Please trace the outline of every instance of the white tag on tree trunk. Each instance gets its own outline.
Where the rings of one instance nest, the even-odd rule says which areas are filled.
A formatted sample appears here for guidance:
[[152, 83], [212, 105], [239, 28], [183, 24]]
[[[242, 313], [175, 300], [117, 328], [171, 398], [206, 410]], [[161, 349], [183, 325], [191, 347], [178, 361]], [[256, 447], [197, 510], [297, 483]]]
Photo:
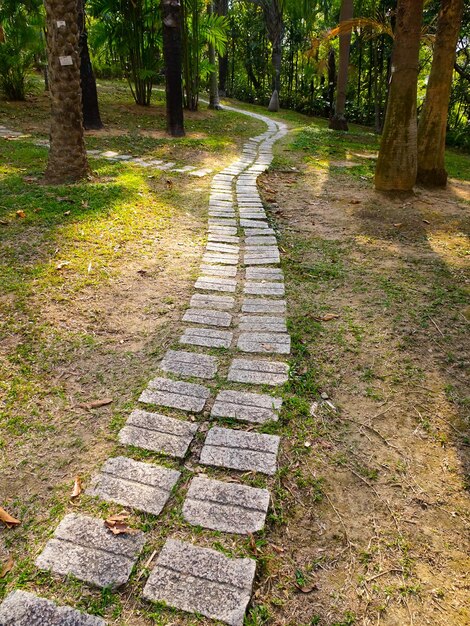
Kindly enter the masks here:
[[71, 56], [59, 56], [59, 61], [61, 66], [68, 66], [73, 65], [73, 60]]
[[57, 20], [56, 24], [58, 28], [64, 27], [66, 26], [66, 22], [63, 20]]

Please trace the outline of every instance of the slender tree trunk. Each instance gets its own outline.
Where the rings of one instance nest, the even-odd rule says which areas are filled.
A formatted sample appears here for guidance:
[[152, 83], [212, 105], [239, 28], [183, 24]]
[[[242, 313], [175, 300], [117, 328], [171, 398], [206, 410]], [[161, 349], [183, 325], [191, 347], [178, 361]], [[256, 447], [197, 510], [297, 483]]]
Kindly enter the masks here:
[[411, 191], [416, 181], [417, 171], [417, 121], [416, 116], [418, 63], [423, 7], [423, 0], [398, 0], [392, 70], [389, 100], [375, 175], [375, 187], [379, 190]]
[[278, 111], [280, 107], [279, 97], [281, 86], [282, 45], [282, 41], [284, 25], [283, 20], [283, 8], [280, 0], [272, 0], [265, 5], [264, 12], [268, 35], [272, 48], [272, 52], [271, 59], [273, 76], [272, 83], [272, 87], [273, 91], [269, 105], [268, 110], [274, 112]]
[[88, 37], [85, 19], [85, 6], [86, 0], [78, 0], [77, 4], [79, 39], [80, 69], [82, 100], [83, 124], [85, 129], [91, 129], [98, 130], [103, 128], [99, 108], [96, 82], [90, 58], [88, 44]]
[[[227, 44], [224, 55], [218, 55], [219, 67], [219, 72], [218, 79], [219, 77], [218, 87], [219, 95], [223, 97], [227, 96], [227, 83], [229, 68], [228, 46]], [[227, 16], [229, 3], [228, 0], [216, 0], [215, 8], [216, 12], [219, 16]]]
[[[213, 67], [210, 77], [209, 92], [209, 109], [221, 110], [218, 88], [218, 81], [217, 62], [215, 49], [214, 45], [210, 43], [208, 49], [209, 62]], [[213, 1], [209, 0], [207, 7], [208, 14], [213, 14], [214, 10]]]
[[181, 5], [179, 0], [162, 0], [161, 6], [163, 27], [163, 50], [165, 66], [167, 129], [169, 134], [176, 137], [185, 136], [184, 125], [183, 100], [182, 79], [182, 52], [181, 29]]
[[334, 97], [336, 78], [336, 68], [335, 53], [333, 48], [330, 48], [328, 55], [328, 89], [329, 117], [331, 117], [333, 111], [334, 103]]
[[[334, 115], [330, 120], [329, 126], [331, 129], [347, 131], [348, 127], [347, 121], [345, 115], [345, 111], [347, 90], [349, 61], [351, 38], [351, 32], [349, 31], [340, 35], [339, 54], [339, 61], [337, 87], [336, 106]], [[353, 0], [342, 0], [340, 18], [340, 26], [346, 21], [352, 19], [353, 15]]]
[[89, 174], [89, 170], [84, 141], [80, 79], [79, 34], [77, 20], [77, 0], [44, 0], [46, 12], [48, 65], [51, 100], [51, 122], [49, 158], [45, 175], [46, 182], [56, 184], [74, 182], [84, 178]]
[[418, 133], [418, 181], [424, 185], [433, 186], [445, 186], [447, 182], [447, 173], [445, 167], [445, 144], [448, 110], [457, 42], [463, 10], [463, 0], [441, 0], [441, 7], [437, 24], [437, 32], [434, 47], [434, 55], [424, 103], [419, 122]]

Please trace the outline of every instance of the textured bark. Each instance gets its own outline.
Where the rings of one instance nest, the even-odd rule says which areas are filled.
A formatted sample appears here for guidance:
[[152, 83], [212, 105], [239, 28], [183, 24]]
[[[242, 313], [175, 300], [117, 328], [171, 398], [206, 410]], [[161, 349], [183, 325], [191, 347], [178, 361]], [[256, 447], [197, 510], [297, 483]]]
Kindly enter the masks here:
[[272, 48], [272, 58], [271, 56], [273, 78], [272, 76], [272, 86], [273, 92], [269, 106], [269, 111], [279, 111], [279, 97], [281, 86], [282, 41], [284, 28], [282, 4], [280, 0], [270, 0], [269, 3], [264, 4], [264, 12], [268, 35]]
[[85, 15], [85, 6], [86, 0], [78, 0], [77, 4], [79, 37], [80, 71], [81, 80], [83, 123], [84, 128], [98, 130], [103, 128], [103, 124], [101, 120], [98, 101], [96, 82], [90, 58], [88, 44], [88, 36], [86, 28]]
[[[228, 45], [225, 52], [223, 55], [218, 55], [219, 66], [218, 81], [218, 87], [219, 95], [223, 97], [227, 95], [227, 83], [229, 68]], [[216, 0], [215, 7], [216, 13], [220, 16], [227, 16], [228, 12], [228, 0]]]
[[390, 91], [385, 122], [375, 176], [375, 189], [387, 191], [410, 191], [416, 182], [417, 170], [417, 118], [416, 120], [418, 61], [423, 8], [423, 0], [398, 0], [394, 45], [392, 56], [392, 67]]
[[180, 0], [162, 0], [161, 6], [163, 27], [163, 49], [165, 66], [167, 129], [172, 136], [179, 137], [185, 135], [184, 124], [182, 79], [182, 50], [181, 27], [181, 5]]
[[80, 58], [78, 48], [77, 0], [45, 0], [47, 31], [47, 44], [51, 106], [50, 152], [45, 176], [46, 182], [56, 184], [78, 181], [87, 176], [89, 172], [84, 141], [80, 79]]
[[[347, 131], [348, 127], [347, 121], [345, 115], [345, 111], [347, 90], [349, 61], [351, 38], [351, 31], [346, 32], [348, 33], [340, 34], [338, 75], [337, 84], [337, 91], [335, 113], [330, 120], [329, 126], [331, 129]], [[353, 0], [342, 0], [340, 16], [340, 25], [353, 17]]]
[[463, 12], [463, 0], [441, 0], [441, 8], [438, 18], [433, 60], [427, 87], [426, 96], [419, 122], [418, 131], [418, 182], [428, 186], [445, 186], [447, 182], [447, 173], [445, 169], [445, 146], [447, 119], [457, 41]]
[[[213, 109], [217, 110], [221, 109], [220, 104], [218, 86], [218, 81], [217, 62], [215, 48], [213, 44], [209, 44], [208, 51], [209, 61], [214, 68], [210, 76], [209, 93], [209, 109]], [[212, 0], [209, 0], [207, 8], [209, 14], [212, 14], [214, 12], [214, 8]]]
[[334, 95], [336, 79], [336, 65], [334, 49], [330, 48], [328, 55], [328, 92], [329, 112], [329, 116], [331, 117], [334, 105]]

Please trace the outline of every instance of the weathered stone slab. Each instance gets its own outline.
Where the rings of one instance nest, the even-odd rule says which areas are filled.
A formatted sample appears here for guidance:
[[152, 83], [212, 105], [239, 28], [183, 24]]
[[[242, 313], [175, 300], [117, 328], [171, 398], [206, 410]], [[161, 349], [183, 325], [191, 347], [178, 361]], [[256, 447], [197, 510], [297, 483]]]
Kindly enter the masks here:
[[224, 327], [230, 327], [232, 320], [232, 316], [229, 312], [207, 309], [189, 309], [185, 314], [182, 321], [197, 324]]
[[168, 538], [154, 566], [143, 592], [144, 598], [156, 602], [163, 602], [173, 607], [192, 613], [197, 613], [213, 619], [222, 621], [231, 626], [243, 626], [244, 616], [250, 598], [257, 563], [251, 559], [231, 559], [216, 551]]
[[275, 231], [271, 228], [261, 228], [245, 227], [244, 230], [244, 234], [246, 238], [251, 237], [258, 236], [262, 236], [269, 235], [273, 236], [275, 235]]
[[105, 526], [102, 520], [76, 514], [67, 514], [60, 523], [53, 536], [46, 545], [43, 551], [36, 560], [36, 565], [39, 569], [48, 570], [60, 575], [72, 575], [79, 579], [99, 587], [107, 587], [116, 588], [126, 583], [139, 554], [145, 542], [145, 535], [141, 532], [126, 534], [114, 535]]
[[245, 253], [243, 261], [245, 265], [257, 265], [280, 264], [280, 257], [279, 253], [269, 253], [264, 254], [259, 254]]
[[200, 267], [201, 272], [206, 276], [216, 276], [224, 278], [232, 278], [236, 277], [237, 273], [237, 266], [230, 266], [212, 265], [202, 264]]
[[208, 242], [207, 247], [206, 245], [206, 250], [214, 252], [221, 252], [235, 255], [239, 254], [240, 249], [238, 245], [235, 245], [219, 243]]
[[223, 296], [208, 294], [207, 295], [201, 294], [194, 294], [190, 301], [190, 306], [194, 308], [207, 308], [223, 310], [229, 310], [233, 309], [235, 303], [235, 299], [231, 296]]
[[271, 235], [265, 236], [249, 236], [245, 238], [245, 244], [248, 246], [272, 246], [277, 245], [277, 240], [275, 236]]
[[210, 209], [209, 212], [209, 217], [214, 218], [222, 217], [223, 218], [227, 217], [228, 218], [235, 217], [236, 215], [235, 211], [234, 210]]
[[150, 412], [135, 410], [131, 414], [119, 434], [119, 440], [122, 444], [133, 446], [183, 459], [198, 429], [198, 425], [193, 423]]
[[223, 532], [242, 534], [254, 533], [263, 529], [270, 499], [269, 492], [265, 489], [259, 489], [239, 484], [209, 479], [203, 475], [193, 478], [191, 483], [182, 510], [183, 516], [187, 522], [193, 525]]
[[284, 296], [285, 293], [285, 288], [284, 283], [280, 282], [256, 282], [246, 281], [244, 285], [244, 294], [255, 295]]
[[240, 334], [237, 346], [239, 350], [244, 352], [259, 353], [267, 353], [290, 354], [290, 337], [288, 334], [278, 333], [244, 332]]
[[288, 379], [288, 375], [289, 367], [287, 363], [274, 361], [247, 359], [234, 359], [230, 367], [228, 378], [229, 381], [254, 384], [265, 384], [275, 386], [284, 384]]
[[31, 593], [20, 590], [16, 590], [7, 595], [0, 607], [0, 626], [106, 626], [106, 622], [101, 618], [80, 612], [68, 606], [58, 606], [45, 598], [41, 598]]
[[244, 298], [242, 305], [242, 313], [258, 313], [279, 314], [286, 313], [286, 300], [273, 300], [262, 298]]
[[279, 254], [279, 250], [277, 245], [271, 246], [261, 246], [257, 245], [255, 246], [251, 246], [245, 245], [245, 254], [252, 256], [259, 256], [274, 255]]
[[175, 470], [140, 462], [124, 457], [115, 457], [107, 460], [101, 469], [100, 473], [94, 478], [90, 487], [87, 491], [88, 495], [97, 496], [107, 501], [115, 502], [121, 505], [150, 513], [158, 516], [169, 498], [174, 487], [178, 481], [181, 473]]
[[203, 276], [198, 278], [195, 284], [196, 289], [216, 291], [227, 292], [232, 293], [236, 291], [237, 282], [236, 279], [229, 279], [218, 277]]
[[238, 265], [238, 255], [236, 255], [217, 253], [208, 252], [203, 255], [202, 259], [204, 263], [220, 264], [233, 265]]
[[286, 333], [287, 331], [286, 321], [284, 317], [278, 316], [252, 315], [241, 315], [239, 322], [239, 327], [241, 331], [258, 331], [265, 332]]
[[256, 471], [270, 475], [275, 474], [277, 467], [277, 453], [280, 441], [279, 436], [248, 432], [218, 427], [213, 427], [208, 433], [200, 457], [201, 464], [222, 467], [244, 471]]
[[[163, 359], [160, 365], [161, 369], [167, 372], [184, 376], [192, 376], [205, 379], [210, 379], [214, 378], [217, 371], [218, 363], [216, 358], [212, 356], [179, 350], [168, 350]], [[226, 313], [222, 315], [230, 315]]]
[[213, 226], [209, 226], [208, 230], [209, 234], [221, 234], [225, 235], [234, 236], [237, 234], [237, 228], [235, 227], [228, 227], [224, 226], [212, 225]]
[[282, 405], [282, 400], [265, 394], [249, 393], [229, 390], [225, 390], [218, 393], [211, 412], [211, 416], [218, 417], [234, 418], [243, 421], [254, 423], [264, 423], [268, 421], [278, 421], [278, 413]]
[[228, 243], [235, 244], [239, 244], [240, 240], [240, 237], [232, 235], [227, 235], [209, 234], [208, 237], [208, 241], [213, 242]]
[[185, 330], [179, 341], [183, 344], [209, 347], [226, 348], [230, 348], [233, 338], [233, 333], [229, 331], [225, 331], [208, 328], [190, 328]]
[[282, 270], [278, 268], [258, 267], [246, 267], [246, 280], [259, 280], [278, 281], [282, 281], [284, 277]]
[[269, 225], [266, 221], [256, 220], [241, 219], [240, 222], [241, 227], [244, 228], [251, 229], [255, 228], [260, 229], [268, 229]]
[[227, 218], [228, 219], [222, 218], [209, 218], [208, 222], [209, 226], [218, 226], [231, 227], [229, 226], [236, 227], [237, 223], [235, 219]]
[[157, 377], [149, 383], [148, 389], [144, 390], [139, 399], [140, 402], [164, 406], [197, 413], [202, 411], [206, 402], [210, 395], [210, 390], [201, 385], [183, 382]]

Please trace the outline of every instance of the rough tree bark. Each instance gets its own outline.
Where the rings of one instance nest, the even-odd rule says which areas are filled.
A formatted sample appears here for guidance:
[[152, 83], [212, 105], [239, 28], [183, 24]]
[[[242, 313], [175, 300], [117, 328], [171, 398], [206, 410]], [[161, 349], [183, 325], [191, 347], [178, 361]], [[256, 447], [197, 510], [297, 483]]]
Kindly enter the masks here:
[[447, 182], [447, 173], [445, 167], [445, 144], [448, 110], [457, 43], [464, 4], [463, 0], [441, 0], [441, 6], [437, 24], [437, 28], [432, 65], [427, 87], [426, 95], [418, 126], [418, 170], [417, 179], [421, 184], [429, 186], [445, 186]]
[[418, 63], [423, 7], [423, 0], [398, 0], [396, 19], [395, 37], [392, 55], [392, 66], [390, 90], [385, 121], [375, 176], [375, 189], [386, 191], [410, 191], [416, 182], [417, 170], [417, 118], [416, 120]]
[[98, 130], [104, 128], [100, 115], [95, 77], [93, 71], [89, 53], [88, 42], [88, 37], [85, 18], [85, 8], [86, 0], [78, 0], [77, 3], [79, 38], [80, 69], [82, 98], [83, 124], [85, 129], [89, 129]]
[[[227, 83], [229, 68], [228, 45], [223, 55], [218, 55], [219, 66], [218, 81], [219, 79], [218, 86], [219, 95], [223, 97], [227, 96]], [[228, 0], [216, 0], [215, 8], [216, 12], [219, 16], [227, 16], [229, 3]]]
[[336, 68], [335, 53], [333, 48], [330, 48], [328, 54], [328, 61], [327, 65], [328, 73], [328, 116], [331, 117], [333, 112], [334, 104], [334, 96], [336, 80]]
[[[209, 109], [221, 110], [218, 87], [218, 77], [216, 53], [214, 45], [209, 42], [208, 49], [208, 55], [210, 63], [214, 68], [210, 75], [209, 94]], [[213, 14], [214, 10], [213, 0], [209, 0], [207, 7], [208, 14]]]
[[281, 86], [282, 43], [283, 32], [284, 28], [283, 19], [283, 10], [281, 0], [271, 0], [265, 7], [265, 16], [268, 34], [272, 47], [272, 59], [271, 57], [273, 75], [272, 84], [273, 91], [268, 108], [269, 111], [274, 112], [279, 111], [280, 105], [279, 97]]
[[[328, 128], [337, 130], [348, 131], [348, 125], [345, 115], [345, 111], [347, 90], [349, 61], [351, 38], [351, 30], [339, 35], [339, 59], [337, 87], [335, 114], [331, 117]], [[353, 0], [342, 0], [340, 16], [340, 26], [346, 21], [352, 19], [353, 15]]]
[[89, 174], [83, 131], [80, 79], [80, 59], [78, 47], [77, 0], [44, 0], [46, 12], [47, 36], [47, 47], [51, 104], [51, 124], [49, 157], [45, 177], [46, 182], [53, 184], [74, 182], [84, 178]]
[[167, 129], [169, 134], [176, 137], [185, 136], [184, 123], [182, 78], [182, 50], [181, 27], [181, 5], [180, 0], [162, 0], [161, 5], [163, 28], [163, 50], [165, 66]]

